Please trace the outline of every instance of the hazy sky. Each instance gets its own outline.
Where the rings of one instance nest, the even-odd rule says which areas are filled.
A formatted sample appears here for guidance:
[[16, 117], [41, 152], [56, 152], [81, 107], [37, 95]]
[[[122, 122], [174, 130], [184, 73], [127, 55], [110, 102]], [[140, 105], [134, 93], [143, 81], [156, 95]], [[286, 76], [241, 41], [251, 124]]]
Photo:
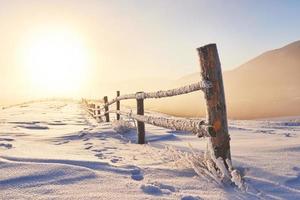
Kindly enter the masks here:
[[199, 67], [196, 51], [197, 47], [210, 43], [217, 43], [223, 69], [228, 70], [233, 68], [267, 50], [279, 47], [300, 39], [300, 1], [276, 0], [218, 0], [209, 0], [205, 1], [197, 0], [147, 0], [113, 0], [101, 1], [83, 0], [79, 1], [45, 0], [27, 1], [0, 0], [0, 70], [1, 78], [0, 83], [2, 94], [0, 102], [16, 96], [38, 96], [38, 92], [34, 85], [26, 85], [33, 75], [26, 74], [28, 70], [24, 65], [28, 51], [35, 42], [35, 38], [48, 38], [42, 35], [49, 35], [66, 29], [82, 47], [81, 51], [88, 55], [85, 76], [88, 80], [101, 79], [105, 80], [122, 79], [130, 79], [140, 77], [168, 77], [172, 79], [197, 71]]

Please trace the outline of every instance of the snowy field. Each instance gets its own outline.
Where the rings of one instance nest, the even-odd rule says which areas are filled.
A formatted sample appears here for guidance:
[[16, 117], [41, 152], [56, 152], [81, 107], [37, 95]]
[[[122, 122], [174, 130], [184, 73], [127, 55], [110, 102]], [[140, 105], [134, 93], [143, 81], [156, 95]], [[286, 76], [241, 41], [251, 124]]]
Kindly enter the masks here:
[[[230, 121], [229, 126], [231, 138], [231, 149], [233, 164], [244, 176], [247, 191], [242, 191], [232, 186], [222, 186], [209, 179], [197, 174], [193, 161], [189, 162], [189, 155], [201, 154], [206, 147], [206, 139], [199, 139], [192, 135], [147, 125], [146, 130], [147, 145], [136, 145], [136, 132], [134, 128], [127, 131], [118, 131], [109, 123], [98, 123], [87, 114], [80, 104], [74, 102], [50, 101], [49, 102], [31, 103], [8, 108], [0, 111], [0, 199], [127, 199], [180, 199], [185, 200], [208, 199], [300, 199], [300, 120], [292, 118], [258, 121]], [[179, 155], [179, 151], [188, 152], [184, 160]]]

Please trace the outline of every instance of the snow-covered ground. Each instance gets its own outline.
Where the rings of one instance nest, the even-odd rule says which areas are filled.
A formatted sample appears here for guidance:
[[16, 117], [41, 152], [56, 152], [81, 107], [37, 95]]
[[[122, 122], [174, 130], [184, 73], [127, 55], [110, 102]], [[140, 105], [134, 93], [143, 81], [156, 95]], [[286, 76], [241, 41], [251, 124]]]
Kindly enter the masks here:
[[[146, 131], [147, 145], [139, 145], [135, 143], [136, 137], [135, 129], [125, 132], [116, 132], [111, 123], [98, 123], [85, 112], [81, 105], [75, 102], [56, 101], [25, 104], [0, 110], [0, 199], [180, 199], [184, 200], [203, 199], [300, 199], [300, 120], [288, 119], [281, 120], [247, 121], [230, 121], [229, 126], [231, 138], [231, 149], [233, 164], [244, 175], [247, 191], [241, 191], [234, 187], [218, 185], [210, 179], [198, 175], [188, 159], [190, 154], [201, 154], [206, 147], [206, 140], [197, 138], [193, 135], [152, 126], [146, 124]], [[178, 150], [188, 153], [184, 159], [180, 158]]]

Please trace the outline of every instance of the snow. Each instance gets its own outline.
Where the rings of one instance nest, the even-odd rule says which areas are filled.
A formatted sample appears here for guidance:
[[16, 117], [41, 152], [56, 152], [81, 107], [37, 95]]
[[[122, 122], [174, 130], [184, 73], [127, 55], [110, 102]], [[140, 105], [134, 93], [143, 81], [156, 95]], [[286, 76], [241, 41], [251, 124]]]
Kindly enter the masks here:
[[[229, 122], [229, 129], [231, 137], [232, 166], [242, 173], [245, 185], [244, 189], [229, 185], [221, 185], [204, 167], [206, 140], [181, 131], [174, 131], [146, 124], [146, 138], [149, 144], [143, 145], [136, 144], [136, 133], [135, 126], [132, 120], [124, 119], [120, 122], [100, 123], [90, 117], [78, 102], [66, 101], [50, 101], [46, 102], [38, 102], [6, 108], [0, 111], [0, 199], [180, 199], [184, 200], [207, 199], [300, 199], [300, 117], [291, 118], [245, 121], [234, 120]], [[232, 178], [236, 182], [241, 182], [239, 175], [233, 169]]]

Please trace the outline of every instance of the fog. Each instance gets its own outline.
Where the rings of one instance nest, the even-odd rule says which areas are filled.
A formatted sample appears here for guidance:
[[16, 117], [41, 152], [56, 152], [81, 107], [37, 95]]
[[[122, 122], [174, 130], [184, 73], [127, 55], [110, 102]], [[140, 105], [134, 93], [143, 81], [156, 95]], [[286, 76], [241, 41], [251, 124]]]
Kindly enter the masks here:
[[[230, 71], [224, 71], [223, 75], [228, 116], [231, 119], [247, 119], [266, 118], [286, 116], [295, 116], [300, 115], [300, 92], [299, 88], [300, 84], [300, 42], [298, 41], [282, 48], [266, 52], [235, 69]], [[172, 115], [194, 117], [198, 116], [205, 117], [205, 102], [202, 90], [188, 94], [175, 97], [161, 99], [145, 100], [145, 104], [147, 109], [158, 111]], [[120, 88], [121, 93], [127, 92], [144, 91], [155, 91], [163, 89], [169, 89], [194, 83], [200, 80], [200, 71], [175, 80], [169, 80], [157, 79], [132, 82], [128, 81], [115, 86], [114, 89]], [[130, 102], [130, 105], [135, 105], [135, 102]]]

